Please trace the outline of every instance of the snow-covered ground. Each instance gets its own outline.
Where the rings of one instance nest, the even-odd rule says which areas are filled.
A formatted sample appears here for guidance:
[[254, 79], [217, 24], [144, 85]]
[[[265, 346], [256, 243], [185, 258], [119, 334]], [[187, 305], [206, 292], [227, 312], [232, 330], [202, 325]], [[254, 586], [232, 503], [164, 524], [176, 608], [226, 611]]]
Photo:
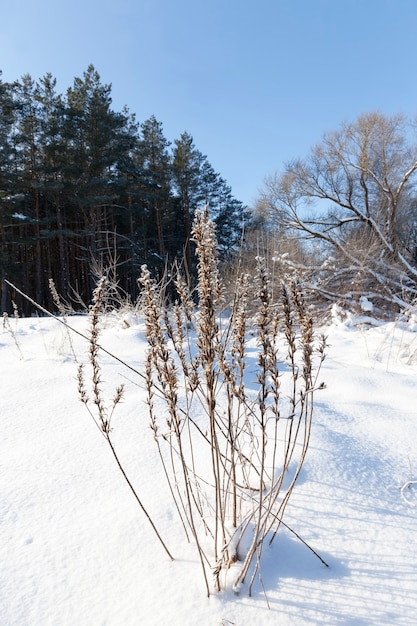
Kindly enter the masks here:
[[[264, 551], [262, 573], [270, 608], [258, 583], [251, 598], [244, 587], [238, 596], [230, 590], [207, 598], [195, 549], [185, 541], [167, 493], [148, 422], [144, 391], [136, 375], [104, 353], [101, 363], [110, 398], [119, 383], [127, 385], [124, 401], [117, 409], [113, 421], [115, 444], [133, 481], [175, 559], [169, 561], [123, 479], [102, 436], [77, 395], [77, 368], [64, 327], [52, 318], [10, 319], [15, 338], [5, 326], [0, 333], [1, 402], [0, 505], [0, 626], [169, 626], [364, 625], [415, 625], [417, 612], [417, 491], [412, 484], [401, 492], [403, 484], [417, 479], [417, 331], [410, 322], [359, 328], [337, 318], [325, 329], [329, 344], [320, 379], [328, 386], [317, 394], [312, 439], [302, 472], [287, 509], [285, 521], [329, 564], [328, 568], [295, 536], [282, 527], [273, 545]], [[141, 368], [146, 345], [140, 320], [126, 328], [117, 319], [109, 320], [100, 343], [135, 367]], [[88, 343], [79, 336], [72, 337], [79, 360], [88, 364]], [[70, 323], [83, 332], [87, 325], [87, 317], [70, 317]]]

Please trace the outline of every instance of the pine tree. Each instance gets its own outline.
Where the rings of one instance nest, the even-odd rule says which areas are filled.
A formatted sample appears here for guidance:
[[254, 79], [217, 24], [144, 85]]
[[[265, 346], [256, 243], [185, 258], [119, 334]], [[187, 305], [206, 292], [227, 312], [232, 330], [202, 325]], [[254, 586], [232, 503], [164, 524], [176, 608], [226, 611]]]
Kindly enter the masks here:
[[247, 207], [233, 196], [230, 188], [222, 178], [220, 181], [218, 198], [215, 215], [213, 217], [216, 227], [219, 253], [222, 260], [226, 260], [240, 245], [245, 230], [251, 226], [251, 216]]
[[111, 85], [101, 85], [99, 73], [90, 64], [82, 79], [76, 78], [73, 86], [67, 90], [67, 114], [66, 133], [68, 144], [68, 165], [65, 171], [65, 177], [71, 183], [74, 220], [74, 228], [79, 238], [79, 250], [78, 263], [72, 274], [76, 275], [78, 285], [83, 285], [82, 294], [87, 298], [93, 285], [90, 274], [91, 263], [103, 268], [110, 262], [114, 262], [113, 251], [117, 245], [112, 241], [117, 232], [118, 221], [121, 216], [119, 197], [121, 180], [117, 166], [128, 161], [131, 144], [127, 139], [125, 130], [130, 121], [127, 115], [115, 113], [111, 108]]
[[41, 157], [39, 149], [40, 117], [40, 108], [35, 98], [36, 84], [30, 75], [26, 74], [16, 84], [15, 94], [16, 102], [16, 122], [14, 130], [14, 165], [16, 189], [19, 190], [16, 214], [23, 215], [25, 219], [20, 219], [17, 229], [16, 258], [21, 270], [21, 283], [25, 292], [34, 291], [34, 296], [39, 302], [42, 298], [43, 258], [41, 240], [41, 232], [44, 226], [44, 216], [42, 211], [40, 171], [41, 167]]
[[191, 269], [191, 252], [190, 243], [191, 227], [193, 220], [194, 214], [199, 202], [205, 200], [202, 194], [201, 181], [201, 164], [204, 158], [201, 152], [196, 149], [192, 136], [188, 133], [184, 131], [178, 140], [175, 140], [175, 146], [173, 154], [173, 176], [175, 189], [178, 195], [181, 213], [181, 222], [183, 234], [184, 248], [184, 256], [187, 267]]
[[64, 137], [65, 108], [62, 96], [56, 92], [56, 79], [49, 73], [38, 81], [34, 94], [35, 99], [39, 106], [39, 140], [38, 147], [41, 163], [39, 167], [40, 177], [42, 181], [42, 197], [45, 226], [43, 235], [44, 253], [44, 266], [48, 278], [53, 278], [60, 293], [66, 295], [70, 281], [70, 254], [69, 243], [75, 237], [67, 223], [65, 208], [65, 196], [66, 188], [62, 173], [63, 168], [67, 158], [67, 148]]
[[225, 257], [239, 243], [244, 222], [249, 220], [249, 212], [243, 204], [232, 196], [231, 189], [220, 175], [213, 168], [205, 156], [195, 148], [192, 136], [185, 132], [175, 143], [173, 166], [175, 188], [179, 196], [182, 212], [184, 235], [188, 265], [190, 265], [190, 247], [188, 243], [190, 232], [190, 225], [193, 219], [195, 210], [198, 206], [208, 205], [210, 218], [216, 223], [220, 257]]
[[4, 278], [14, 279], [16, 268], [13, 257], [12, 247], [13, 237], [13, 225], [16, 221], [13, 217], [17, 192], [14, 178], [12, 130], [14, 126], [16, 115], [16, 107], [13, 95], [15, 84], [5, 83], [1, 80], [1, 71], [0, 74], [0, 279], [1, 301], [2, 311], [8, 311], [7, 297], [8, 291]]
[[[142, 175], [141, 186], [141, 204], [144, 217], [144, 246], [145, 258], [153, 264], [160, 265], [164, 263], [167, 256], [172, 252], [169, 229], [172, 207], [171, 178], [171, 167], [170, 156], [168, 151], [169, 143], [164, 136], [161, 123], [153, 116], [141, 124], [141, 139], [139, 143], [136, 157], [138, 165]], [[159, 263], [154, 262], [159, 259]]]

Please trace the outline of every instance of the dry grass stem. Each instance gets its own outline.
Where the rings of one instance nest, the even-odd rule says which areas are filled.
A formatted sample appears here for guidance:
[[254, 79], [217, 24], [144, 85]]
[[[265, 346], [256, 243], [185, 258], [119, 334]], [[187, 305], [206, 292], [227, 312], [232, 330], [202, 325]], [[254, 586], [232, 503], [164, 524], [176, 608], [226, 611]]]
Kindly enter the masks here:
[[[24, 359], [23, 353], [14, 328], [12, 327], [9, 316], [7, 312], [3, 312], [3, 328], [8, 331], [13, 339], [15, 345], [22, 360]], [[15, 321], [17, 322], [18, 318], [18, 313], [17, 308], [13, 302], [13, 304]]]
[[64, 322], [66, 332], [71, 351], [73, 355], [75, 363], [77, 362], [77, 358], [72, 339], [71, 333], [67, 323], [67, 309], [61, 299], [59, 295], [54, 282], [51, 277], [48, 282], [49, 282], [49, 287], [54, 303], [58, 310]]
[[93, 293], [93, 298], [90, 310], [89, 351], [91, 373], [92, 391], [91, 400], [87, 394], [83, 368], [81, 364], [78, 369], [78, 385], [79, 395], [94, 421], [104, 436], [115, 460], [124, 478], [137, 502], [145, 515], [153, 530], [169, 558], [173, 560], [172, 556], [144, 505], [138, 493], [127, 474], [116, 450], [111, 435], [111, 424], [114, 411], [121, 401], [123, 396], [123, 385], [117, 387], [108, 407], [106, 405], [101, 386], [102, 381], [101, 374], [101, 366], [99, 355], [101, 348], [98, 342], [101, 330], [101, 308], [105, 294], [107, 278], [103, 276], [99, 281], [97, 286]]

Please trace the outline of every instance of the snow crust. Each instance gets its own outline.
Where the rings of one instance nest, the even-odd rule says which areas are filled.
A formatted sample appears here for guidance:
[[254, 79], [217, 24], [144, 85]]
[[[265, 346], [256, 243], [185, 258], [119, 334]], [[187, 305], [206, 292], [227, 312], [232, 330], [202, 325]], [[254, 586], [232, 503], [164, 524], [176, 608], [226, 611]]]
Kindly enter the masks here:
[[[114, 442], [131, 478], [175, 559], [171, 563], [158, 543], [113, 460], [100, 433], [77, 396], [77, 370], [64, 327], [55, 320], [42, 318], [10, 320], [16, 338], [4, 326], [0, 333], [1, 402], [0, 499], [0, 529], [2, 556], [0, 563], [0, 625], [9, 626], [135, 626], [139, 624], [180, 626], [355, 625], [412, 625], [417, 614], [416, 487], [412, 483], [417, 475], [417, 325], [388, 323], [370, 327], [351, 315], [342, 320], [335, 310], [332, 324], [324, 329], [330, 343], [321, 376], [327, 387], [317, 393], [311, 445], [284, 521], [328, 563], [328, 568], [293, 534], [282, 527], [273, 545], [263, 551], [263, 582], [270, 609], [258, 581], [250, 598], [244, 585], [237, 596], [232, 589], [206, 597], [195, 548], [184, 542], [182, 529], [169, 498], [148, 424], [145, 396], [140, 379], [106, 354], [102, 354], [103, 388], [109, 400], [120, 382], [126, 385], [125, 399], [114, 415]], [[131, 317], [128, 324], [110, 318], [101, 340], [105, 347], [140, 370], [146, 348], [142, 321]], [[88, 364], [88, 342], [73, 334], [78, 361]], [[87, 318], [78, 315], [68, 321], [81, 332], [87, 328]], [[18, 340], [23, 360], [14, 341]]]

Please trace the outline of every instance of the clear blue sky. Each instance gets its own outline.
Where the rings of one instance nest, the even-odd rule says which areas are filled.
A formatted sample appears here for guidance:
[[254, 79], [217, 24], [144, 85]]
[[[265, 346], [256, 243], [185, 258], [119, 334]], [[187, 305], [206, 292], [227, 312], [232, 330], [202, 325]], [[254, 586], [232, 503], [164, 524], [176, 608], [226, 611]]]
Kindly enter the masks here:
[[93, 63], [104, 83], [112, 83], [113, 108], [120, 111], [124, 104], [143, 122], [153, 114], [162, 122], [166, 138], [172, 142], [186, 129], [193, 137], [197, 147], [231, 186], [235, 197], [251, 205], [265, 177], [282, 168], [285, 161], [305, 156], [325, 131], [338, 128], [341, 122], [354, 119], [362, 113], [378, 110], [387, 115], [401, 112], [411, 117], [417, 114], [417, 0], [8, 0], [3, 0], [0, 15], [0, 65], [5, 82], [16, 79], [28, 72], [35, 80], [50, 71], [57, 79], [59, 92], [63, 92]]

